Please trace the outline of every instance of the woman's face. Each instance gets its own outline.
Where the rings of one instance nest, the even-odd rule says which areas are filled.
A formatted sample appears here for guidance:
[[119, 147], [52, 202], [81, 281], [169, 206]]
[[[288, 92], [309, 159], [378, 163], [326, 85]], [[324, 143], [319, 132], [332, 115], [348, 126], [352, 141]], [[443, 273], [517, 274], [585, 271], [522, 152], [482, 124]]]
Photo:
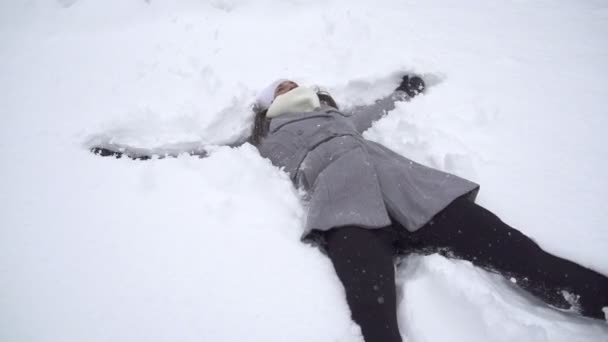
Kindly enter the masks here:
[[292, 81], [288, 80], [282, 82], [276, 87], [274, 95], [274, 98], [287, 92], [298, 87], [298, 84]]

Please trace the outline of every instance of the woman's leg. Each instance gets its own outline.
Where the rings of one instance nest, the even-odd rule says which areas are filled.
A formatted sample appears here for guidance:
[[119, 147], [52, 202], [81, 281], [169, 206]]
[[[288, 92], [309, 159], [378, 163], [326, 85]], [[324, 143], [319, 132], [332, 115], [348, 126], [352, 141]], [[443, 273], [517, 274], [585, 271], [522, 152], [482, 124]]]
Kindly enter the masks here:
[[406, 234], [405, 242], [422, 247], [447, 248], [455, 257], [468, 260], [478, 266], [499, 272], [505, 276], [515, 278], [517, 284], [549, 304], [566, 309], [572, 307], [564, 297], [565, 291], [578, 297], [578, 305], [582, 314], [594, 318], [604, 319], [603, 307], [608, 306], [608, 278], [592, 270], [545, 252], [532, 240], [517, 230], [509, 226], [488, 210], [465, 199], [458, 199], [422, 228], [414, 233]]
[[366, 342], [401, 342], [397, 321], [395, 276], [394, 269], [392, 235], [387, 229], [367, 229], [356, 227], [342, 227], [329, 230], [325, 235], [327, 253], [333, 264], [336, 272], [345, 289], [347, 301], [351, 311], [352, 318], [361, 328], [363, 336]]

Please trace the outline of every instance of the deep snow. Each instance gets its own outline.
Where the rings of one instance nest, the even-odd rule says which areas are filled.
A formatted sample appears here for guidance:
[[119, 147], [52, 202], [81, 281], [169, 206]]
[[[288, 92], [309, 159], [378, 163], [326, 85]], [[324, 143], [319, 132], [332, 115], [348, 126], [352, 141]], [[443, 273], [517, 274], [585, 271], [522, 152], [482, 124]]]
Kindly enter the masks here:
[[[304, 210], [287, 177], [248, 145], [239, 148], [215, 147], [211, 156], [203, 159], [189, 157], [141, 162], [94, 157], [84, 148], [91, 138], [111, 137], [120, 142], [143, 147], [191, 141], [220, 144], [243, 134], [251, 124], [250, 105], [257, 91], [278, 76], [326, 87], [343, 106], [367, 102], [392, 90], [401, 71], [422, 73], [431, 85], [427, 94], [400, 106], [366, 132], [366, 136], [420, 162], [470, 178], [483, 185], [478, 201], [530, 236], [549, 251], [608, 274], [608, 213], [606, 209], [608, 152], [606, 140], [608, 77], [608, 4], [602, 1], [425, 1], [377, 0], [371, 3], [342, 0], [216, 0], [0, 1], [0, 154], [0, 341], [361, 341], [356, 324], [351, 323], [343, 292], [328, 260], [314, 248], [299, 242]], [[461, 262], [436, 256], [412, 256], [399, 268], [400, 326], [407, 341], [608, 341], [608, 324], [552, 310], [509, 285], [508, 281]]]

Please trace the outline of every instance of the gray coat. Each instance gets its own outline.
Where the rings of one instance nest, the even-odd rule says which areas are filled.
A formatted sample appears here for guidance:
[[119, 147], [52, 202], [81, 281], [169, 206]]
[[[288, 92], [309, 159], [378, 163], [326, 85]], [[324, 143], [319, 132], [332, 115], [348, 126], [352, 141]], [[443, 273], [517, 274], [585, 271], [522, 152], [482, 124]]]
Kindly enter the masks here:
[[306, 190], [309, 209], [307, 218], [305, 235], [312, 230], [326, 231], [334, 227], [352, 225], [367, 228], [381, 228], [391, 224], [391, 217], [411, 232], [417, 230], [455, 199], [465, 195], [474, 200], [479, 188], [477, 184], [456, 176], [418, 164], [381, 145], [364, 139], [361, 134], [388, 111], [394, 109], [396, 101], [408, 99], [404, 94], [397, 92], [369, 106], [359, 107], [346, 114], [330, 107], [325, 107], [313, 112], [287, 113], [272, 119], [268, 133], [258, 146], [261, 155], [288, 172], [295, 186]]

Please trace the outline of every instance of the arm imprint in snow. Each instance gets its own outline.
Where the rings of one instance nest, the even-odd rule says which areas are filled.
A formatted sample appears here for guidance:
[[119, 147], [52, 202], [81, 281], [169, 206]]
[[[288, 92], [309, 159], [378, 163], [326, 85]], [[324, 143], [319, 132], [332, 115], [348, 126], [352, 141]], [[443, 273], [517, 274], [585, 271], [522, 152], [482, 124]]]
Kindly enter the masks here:
[[[203, 158], [208, 156], [208, 152], [199, 142], [167, 145], [149, 149], [133, 147], [126, 145], [109, 142], [101, 140], [89, 145], [89, 149], [93, 154], [104, 157], [120, 158], [124, 157], [136, 160], [163, 159], [169, 157], [174, 158], [184, 155], [196, 156]], [[395, 103], [401, 101], [408, 101], [413, 97], [424, 92], [426, 87], [424, 82], [419, 76], [405, 75], [394, 92], [370, 105], [358, 106], [343, 112], [351, 116], [359, 132], [365, 131], [376, 121], [381, 118], [389, 111], [395, 108]], [[266, 117], [267, 108], [258, 108], [254, 107], [255, 117], [251, 136], [242, 138], [234, 142], [225, 144], [225, 146], [234, 147], [240, 146], [247, 142], [257, 145], [268, 129], [269, 121]], [[272, 94], [274, 98], [282, 92], [286, 92], [299, 86], [295, 82], [283, 80]], [[321, 103], [327, 106], [339, 109], [338, 105], [328, 92], [316, 91]], [[281, 88], [285, 84], [285, 89]]]

